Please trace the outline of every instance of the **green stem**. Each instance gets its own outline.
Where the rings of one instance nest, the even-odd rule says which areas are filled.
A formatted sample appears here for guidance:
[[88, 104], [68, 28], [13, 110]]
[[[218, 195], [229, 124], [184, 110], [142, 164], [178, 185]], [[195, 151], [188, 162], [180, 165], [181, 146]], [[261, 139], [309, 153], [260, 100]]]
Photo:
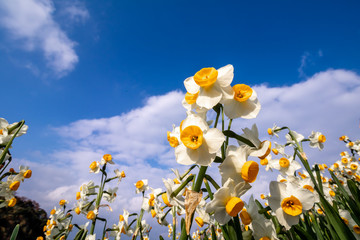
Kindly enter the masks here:
[[25, 123], [25, 121], [23, 120], [21, 121], [15, 125], [16, 127], [14, 129], [17, 127], [19, 127], [15, 133], [7, 144], [0, 157], [0, 167], [3, 163], [5, 158], [8, 151], [11, 146], [14, 139], [21, 129], [22, 127]]

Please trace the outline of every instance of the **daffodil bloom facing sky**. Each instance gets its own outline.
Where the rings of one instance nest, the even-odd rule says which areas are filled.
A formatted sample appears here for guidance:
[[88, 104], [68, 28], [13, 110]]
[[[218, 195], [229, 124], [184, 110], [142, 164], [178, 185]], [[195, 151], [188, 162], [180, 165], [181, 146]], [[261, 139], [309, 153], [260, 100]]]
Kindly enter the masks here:
[[195, 114], [190, 114], [182, 123], [180, 131], [180, 137], [181, 143], [175, 149], [175, 154], [177, 162], [185, 165], [198, 164], [203, 166], [207, 166], [213, 162], [216, 156], [216, 154], [225, 140], [225, 137], [221, 131], [215, 128], [210, 128], [204, 119], [199, 116]]
[[314, 195], [308, 190], [300, 187], [294, 184], [289, 183], [285, 183], [272, 181], [270, 184], [270, 195], [271, 195], [268, 199], [269, 204], [271, 208], [274, 212], [280, 223], [288, 230], [293, 225], [297, 224], [299, 220], [299, 215], [304, 211], [308, 210], [313, 207], [314, 203]]

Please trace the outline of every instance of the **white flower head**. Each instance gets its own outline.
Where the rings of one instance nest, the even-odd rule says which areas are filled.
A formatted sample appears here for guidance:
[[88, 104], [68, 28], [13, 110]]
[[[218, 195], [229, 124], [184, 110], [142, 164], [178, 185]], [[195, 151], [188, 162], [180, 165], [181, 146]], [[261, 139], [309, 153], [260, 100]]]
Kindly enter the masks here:
[[199, 116], [195, 114], [190, 114], [182, 123], [180, 127], [180, 137], [181, 143], [175, 149], [175, 153], [177, 162], [184, 165], [198, 164], [204, 166], [208, 166], [215, 160], [216, 154], [219, 150], [225, 140], [224, 134], [218, 129], [214, 128], [210, 128], [204, 119]]
[[320, 132], [316, 132], [312, 131], [311, 135], [309, 137], [310, 143], [310, 147], [315, 148], [319, 148], [319, 150], [322, 150], [324, 146], [324, 144], [322, 144], [326, 141], [326, 137]]
[[247, 85], [243, 84], [237, 84], [232, 87], [230, 86], [224, 88], [226, 93], [221, 103], [223, 103], [224, 107], [224, 111], [225, 115], [231, 119], [239, 118], [250, 119], [256, 118], [261, 108], [261, 106], [257, 98], [257, 95], [254, 89]]
[[227, 223], [232, 217], [237, 216], [242, 209], [244, 205], [243, 201], [239, 197], [243, 195], [247, 190], [251, 188], [251, 185], [246, 182], [242, 182], [235, 185], [233, 179], [228, 179], [224, 185], [214, 193], [214, 197], [212, 201], [207, 204], [205, 210], [208, 214], [214, 212], [214, 216], [216, 220], [222, 225]]
[[233, 79], [234, 74], [233, 72], [234, 70], [232, 65], [227, 65], [223, 67], [216, 70], [215, 68], [204, 68], [199, 71], [192, 77], [185, 79], [184, 84], [186, 89], [189, 94], [196, 95], [192, 98], [196, 99], [196, 104], [201, 108], [211, 109], [220, 102], [223, 97], [224, 93], [224, 88], [229, 87]]
[[314, 195], [307, 189], [302, 188], [293, 183], [285, 183], [272, 181], [270, 184], [270, 195], [271, 195], [268, 199], [269, 204], [281, 224], [288, 230], [292, 227], [290, 226], [297, 224], [299, 220], [299, 215], [304, 211], [308, 210], [312, 208], [314, 204]]
[[136, 192], [137, 194], [141, 192], [144, 192], [149, 189], [148, 182], [148, 180], [147, 179], [143, 179], [138, 181], [134, 184], [136, 188]]
[[234, 180], [235, 184], [244, 181], [251, 183], [255, 181], [259, 170], [259, 166], [257, 162], [253, 161], [247, 161], [249, 154], [250, 150], [248, 146], [243, 145], [239, 147], [233, 146], [228, 146], [225, 160], [219, 166], [219, 171], [221, 175], [222, 179], [222, 185], [230, 178]]
[[287, 158], [283, 157], [279, 159], [275, 159], [271, 161], [271, 163], [273, 167], [281, 172], [281, 174], [288, 176], [293, 175], [295, 171], [301, 168], [301, 166], [298, 162], [294, 160], [293, 156], [291, 156]]

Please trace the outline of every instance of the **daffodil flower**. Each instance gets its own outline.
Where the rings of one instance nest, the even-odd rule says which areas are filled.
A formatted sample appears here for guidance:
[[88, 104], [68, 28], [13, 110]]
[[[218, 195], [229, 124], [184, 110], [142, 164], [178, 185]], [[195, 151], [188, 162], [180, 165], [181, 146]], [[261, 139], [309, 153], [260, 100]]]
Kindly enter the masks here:
[[215, 68], [204, 68], [199, 71], [192, 77], [187, 78], [184, 82], [185, 87], [188, 93], [195, 95], [194, 98], [197, 105], [201, 108], [211, 109], [220, 102], [223, 97], [224, 92], [224, 88], [230, 86], [234, 76], [233, 72], [234, 70], [232, 65], [227, 65], [223, 67], [216, 70]]
[[243, 145], [239, 147], [233, 146], [231, 145], [227, 147], [226, 157], [219, 167], [219, 171], [221, 175], [223, 184], [230, 178], [234, 180], [235, 184], [245, 181], [251, 183], [255, 181], [259, 170], [259, 166], [257, 162], [253, 161], [247, 161], [248, 156], [250, 151], [248, 146]]
[[297, 224], [299, 221], [299, 215], [304, 211], [308, 210], [312, 208], [314, 204], [314, 196], [309, 190], [296, 186], [296, 184], [288, 183], [284, 183], [272, 181], [270, 184], [270, 195], [271, 195], [268, 199], [269, 204], [281, 224], [288, 230], [292, 227], [290, 226]]
[[134, 184], [136, 188], [136, 192], [137, 194], [141, 192], [144, 192], [149, 189], [148, 182], [148, 180], [147, 179], [143, 179], [138, 181]]
[[214, 212], [214, 216], [216, 220], [222, 225], [226, 224], [231, 218], [237, 216], [242, 209], [244, 205], [243, 201], [239, 198], [248, 190], [252, 187], [246, 182], [242, 182], [235, 185], [234, 181], [232, 179], [228, 179], [222, 187], [217, 190], [214, 194], [213, 200], [209, 202], [206, 206], [205, 211], [210, 214]]
[[268, 128], [267, 131], [270, 136], [274, 136], [279, 137], [277, 133], [277, 131], [281, 128], [279, 127], [274, 123], [273, 127], [272, 128]]
[[195, 114], [190, 114], [182, 123], [180, 130], [180, 137], [181, 143], [175, 148], [175, 152], [177, 163], [185, 165], [198, 164], [204, 166], [208, 166], [215, 160], [216, 154], [219, 150], [225, 140], [225, 136], [219, 129], [213, 128], [210, 129], [207, 123], [204, 119], [199, 116]]
[[243, 84], [237, 84], [233, 86], [234, 87], [229, 86], [224, 89], [226, 93], [221, 101], [224, 106], [224, 111], [225, 115], [231, 119], [242, 118], [247, 119], [251, 119], [256, 118], [261, 108], [261, 106], [257, 98], [257, 95], [254, 89], [247, 85]]
[[[298, 133], [294, 131], [291, 131], [291, 133], [298, 143], [300, 143], [303, 139], [304, 141], [304, 137], [303, 135]], [[286, 141], [287, 139], [287, 144], [291, 144], [295, 145], [295, 140], [293, 140], [289, 133], [285, 135]]]
[[[12, 124], [9, 124], [8, 121], [3, 118], [0, 118], [0, 144], [3, 145], [7, 144], [11, 139], [15, 133], [17, 129], [15, 129], [10, 132], [8, 131], [17, 124], [18, 124], [17, 122]], [[17, 137], [18, 137], [22, 135], [27, 133], [28, 127], [27, 125], [23, 125], [20, 130], [16, 136]]]
[[311, 135], [309, 137], [310, 143], [310, 147], [315, 148], [319, 148], [319, 150], [322, 150], [324, 148], [324, 144], [322, 144], [326, 141], [326, 137], [320, 132], [316, 132], [312, 131]]
[[118, 189], [118, 187], [114, 187], [116, 188], [110, 188], [105, 191], [104, 190], [103, 198], [110, 203], [112, 203], [115, 199], [117, 195], [116, 194], [116, 193]]
[[[250, 147], [250, 151], [249, 155], [252, 156], [259, 157], [260, 159], [264, 159], [271, 151], [271, 142], [266, 140], [264, 141], [260, 141], [259, 136], [258, 129], [256, 125], [257, 124], [253, 124], [251, 129], [247, 128], [242, 129], [244, 134], [240, 135], [243, 137], [249, 140], [255, 147]], [[245, 144], [240, 141], [238, 141], [239, 145], [243, 145]]]
[[283, 157], [279, 159], [275, 159], [271, 161], [273, 168], [278, 170], [282, 173], [281, 174], [288, 176], [293, 175], [295, 171], [301, 168], [301, 166], [298, 162], [294, 160], [293, 156], [289, 156], [288, 158]]

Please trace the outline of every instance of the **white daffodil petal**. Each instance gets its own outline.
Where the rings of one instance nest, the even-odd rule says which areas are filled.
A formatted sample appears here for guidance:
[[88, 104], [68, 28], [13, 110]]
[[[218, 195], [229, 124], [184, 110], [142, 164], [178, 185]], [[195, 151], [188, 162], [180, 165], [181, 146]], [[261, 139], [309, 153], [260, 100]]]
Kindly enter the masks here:
[[315, 198], [314, 199], [314, 194], [310, 191], [306, 189], [298, 189], [294, 195], [294, 196], [298, 198], [302, 205], [303, 209], [304, 210], [308, 210], [312, 208], [314, 204]]
[[[182, 144], [175, 148], [175, 152], [176, 160], [179, 164], [187, 165], [191, 165], [194, 164], [194, 160], [193, 162], [192, 159], [189, 158], [189, 155], [188, 155], [186, 146], [185, 146]], [[190, 150], [192, 150], [191, 148]]]
[[197, 104], [202, 107], [209, 109], [213, 108], [217, 103], [219, 103], [222, 97], [222, 94], [220, 90], [215, 87], [213, 87], [209, 89], [200, 88], [200, 93], [196, 101]]
[[196, 94], [200, 90], [200, 86], [198, 86], [195, 82], [193, 77], [190, 77], [184, 80], [184, 85], [187, 91], [188, 92], [192, 94]]
[[216, 211], [214, 215], [215, 219], [222, 225], [223, 225], [229, 222], [231, 218], [231, 216], [227, 214], [227, 212], [223, 210], [218, 210], [220, 211]]
[[205, 133], [203, 137], [207, 144], [209, 153], [215, 153], [220, 149], [222, 145], [225, 140], [225, 136], [224, 135], [220, 130], [215, 128], [211, 128]]
[[233, 66], [229, 64], [230, 65], [227, 65], [218, 69], [218, 77], [217, 82], [221, 87], [225, 87], [230, 85], [233, 79], [234, 75], [234, 70]]

